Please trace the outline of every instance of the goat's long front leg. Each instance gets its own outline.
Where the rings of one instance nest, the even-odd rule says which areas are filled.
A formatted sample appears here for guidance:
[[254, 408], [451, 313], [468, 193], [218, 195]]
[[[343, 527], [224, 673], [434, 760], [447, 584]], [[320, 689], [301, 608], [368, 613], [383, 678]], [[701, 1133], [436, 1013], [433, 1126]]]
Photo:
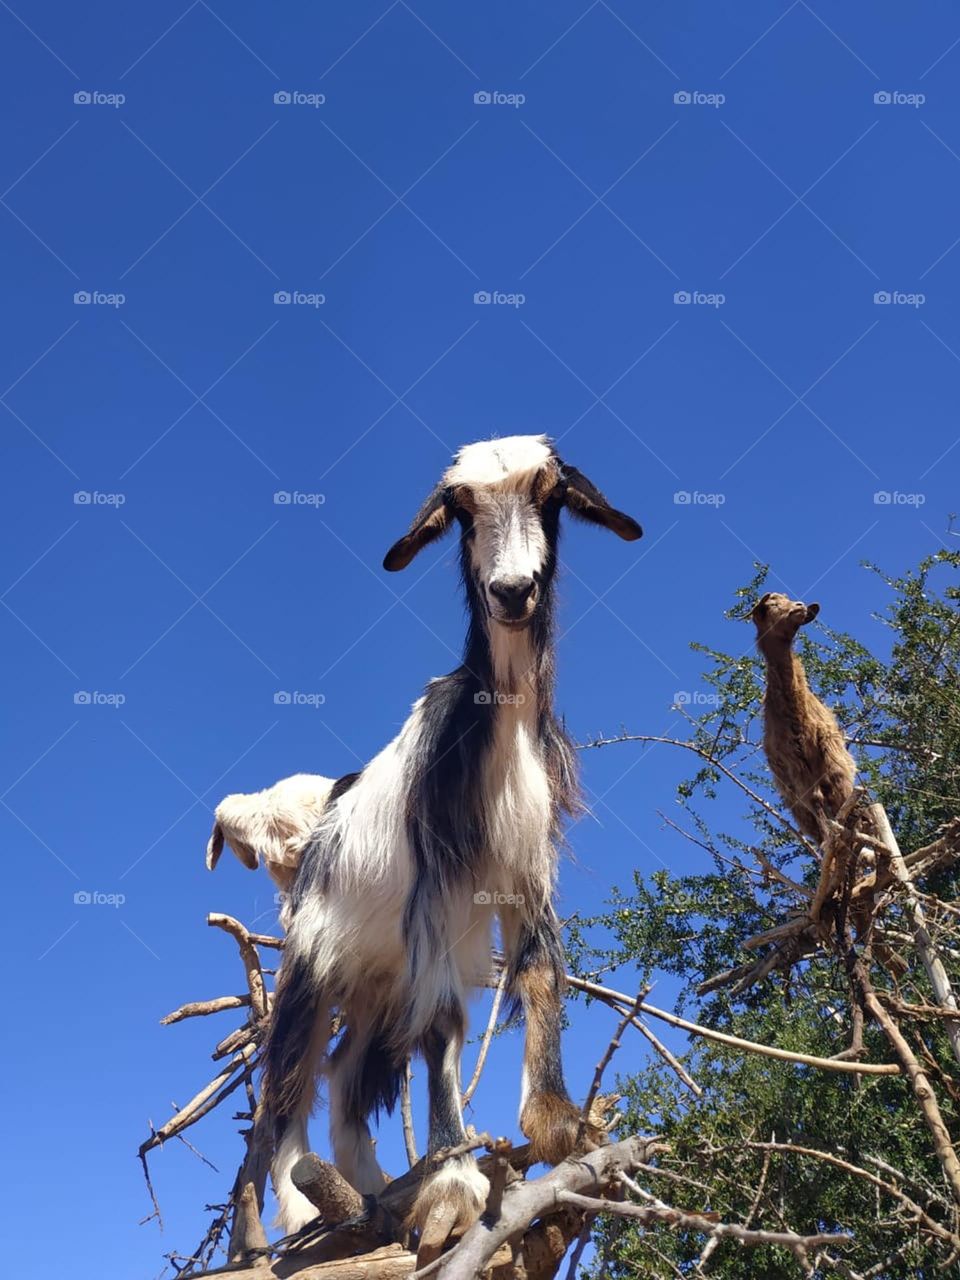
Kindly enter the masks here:
[[[423, 1038], [422, 1048], [428, 1071], [429, 1115], [428, 1153], [432, 1154], [447, 1147], [460, 1145], [466, 1138], [461, 1102], [460, 1062], [466, 1017], [460, 1008], [439, 1013]], [[446, 1161], [439, 1170], [425, 1181], [410, 1214], [409, 1223], [425, 1229], [432, 1227], [443, 1240], [452, 1231], [463, 1230], [474, 1222], [483, 1208], [488, 1190], [487, 1180], [480, 1172], [472, 1155], [468, 1154]]]
[[570, 1098], [564, 1081], [561, 1053], [562, 998], [565, 985], [562, 947], [557, 919], [551, 908], [533, 922], [521, 918], [520, 913], [507, 909], [501, 919], [508, 969], [508, 991], [522, 1003], [526, 1026], [520, 1127], [530, 1141], [535, 1158], [551, 1164], [559, 1163], [579, 1147], [593, 1147], [606, 1141], [606, 1135], [595, 1126], [582, 1122], [580, 1112]]

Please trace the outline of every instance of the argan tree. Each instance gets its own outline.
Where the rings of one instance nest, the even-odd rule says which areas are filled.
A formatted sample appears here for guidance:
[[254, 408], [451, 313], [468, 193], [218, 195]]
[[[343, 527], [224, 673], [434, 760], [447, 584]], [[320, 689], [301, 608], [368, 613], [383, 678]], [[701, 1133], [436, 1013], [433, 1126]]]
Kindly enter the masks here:
[[[695, 875], [654, 874], [614, 893], [606, 913], [576, 927], [571, 959], [580, 972], [635, 966], [642, 981], [666, 971], [682, 983], [675, 1011], [711, 1029], [776, 1049], [842, 1063], [896, 1061], [899, 1074], [860, 1074], [798, 1064], [697, 1035], [681, 1062], [689, 1083], [656, 1059], [619, 1083], [626, 1097], [625, 1132], [652, 1128], [670, 1149], [658, 1158], [660, 1193], [746, 1225], [847, 1232], [848, 1243], [804, 1261], [776, 1247], [748, 1254], [734, 1244], [667, 1225], [638, 1228], [626, 1218], [607, 1216], [599, 1222], [594, 1274], [611, 1277], [817, 1275], [896, 1278], [934, 1275], [957, 1259], [960, 1027], [951, 990], [960, 986], [957, 820], [960, 801], [960, 553], [939, 552], [902, 577], [892, 578], [867, 565], [888, 643], [883, 653], [872, 653], [854, 636], [808, 627], [800, 651], [812, 688], [836, 710], [860, 765], [866, 803], [877, 801], [888, 816], [900, 857], [864, 845], [845, 861], [827, 912], [821, 899], [830, 850], [811, 849], [786, 822], [761, 752], [762, 663], [695, 645], [708, 664], [703, 678], [715, 696], [684, 739], [663, 747], [692, 761], [678, 787], [680, 820], [667, 819], [702, 849], [710, 869]], [[742, 800], [742, 818], [731, 831], [720, 831], [713, 815], [720, 794], [732, 792]], [[760, 568], [727, 615], [742, 619], [764, 589], [766, 569]], [[609, 749], [631, 751], [630, 734]]]

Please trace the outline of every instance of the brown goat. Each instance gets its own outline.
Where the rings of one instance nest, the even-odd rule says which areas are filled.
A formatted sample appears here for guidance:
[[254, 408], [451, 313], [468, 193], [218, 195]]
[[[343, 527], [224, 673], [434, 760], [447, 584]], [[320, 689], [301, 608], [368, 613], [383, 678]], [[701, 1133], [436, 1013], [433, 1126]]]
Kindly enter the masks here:
[[827, 834], [825, 819], [834, 818], [854, 789], [856, 765], [845, 744], [844, 737], [835, 715], [810, 691], [801, 659], [793, 652], [792, 645], [799, 627], [815, 619], [821, 606], [794, 601], [779, 593], [766, 593], [754, 608], [752, 617], [757, 629], [757, 646], [766, 663], [767, 687], [764, 703], [764, 750], [778, 788], [802, 833], [821, 844]]

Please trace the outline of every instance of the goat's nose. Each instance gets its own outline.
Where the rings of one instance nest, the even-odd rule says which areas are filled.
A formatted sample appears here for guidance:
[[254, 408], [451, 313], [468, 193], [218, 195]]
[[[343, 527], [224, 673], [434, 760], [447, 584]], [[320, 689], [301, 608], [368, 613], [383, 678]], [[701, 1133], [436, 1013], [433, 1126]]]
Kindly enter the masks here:
[[534, 591], [535, 583], [533, 577], [516, 576], [506, 576], [492, 580], [489, 585], [490, 592], [503, 606], [516, 608], [526, 603]]

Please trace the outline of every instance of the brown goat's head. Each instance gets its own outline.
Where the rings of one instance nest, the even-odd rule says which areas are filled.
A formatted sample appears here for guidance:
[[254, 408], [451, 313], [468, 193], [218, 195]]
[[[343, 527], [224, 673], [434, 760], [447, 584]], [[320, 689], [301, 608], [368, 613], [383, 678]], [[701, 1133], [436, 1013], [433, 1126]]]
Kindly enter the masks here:
[[812, 621], [819, 614], [820, 605], [816, 603], [807, 604], [801, 601], [795, 601], [780, 593], [766, 593], [753, 609], [751, 616], [757, 628], [758, 642], [766, 640], [779, 640], [788, 644], [792, 641], [799, 627]]

